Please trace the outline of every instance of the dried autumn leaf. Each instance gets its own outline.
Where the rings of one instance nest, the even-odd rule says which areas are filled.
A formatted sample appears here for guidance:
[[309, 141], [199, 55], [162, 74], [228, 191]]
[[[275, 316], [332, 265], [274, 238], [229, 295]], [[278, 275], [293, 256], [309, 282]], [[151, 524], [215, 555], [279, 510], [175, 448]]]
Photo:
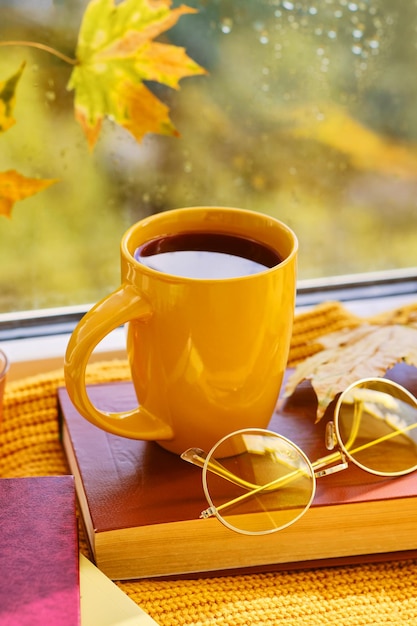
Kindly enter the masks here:
[[22, 63], [18, 71], [5, 81], [0, 81], [0, 132], [5, 132], [16, 123], [13, 117], [13, 112], [15, 104], [16, 95], [15, 95], [17, 86], [24, 69], [26, 63]]
[[0, 214], [11, 218], [11, 213], [15, 202], [22, 200], [39, 192], [54, 184], [57, 180], [47, 179], [41, 179], [27, 178], [12, 169], [8, 171], [0, 173]]
[[156, 42], [152, 40], [174, 25], [182, 15], [197, 11], [184, 5], [171, 10], [171, 0], [124, 0], [118, 3], [113, 0], [92, 0], [87, 7], [80, 30], [76, 54], [78, 63], [72, 73], [68, 87], [75, 90], [75, 115], [86, 135], [90, 148], [94, 147], [100, 132], [103, 119], [108, 117], [126, 129], [139, 141], [149, 131], [173, 136], [177, 132], [169, 117], [169, 109], [144, 85], [144, 81], [155, 81], [176, 89], [181, 78], [206, 72], [188, 56], [183, 48]]
[[350, 384], [361, 378], [382, 376], [397, 363], [401, 361], [417, 367], [417, 328], [398, 324], [378, 326], [368, 324], [364, 324], [353, 329], [349, 329], [337, 332], [321, 337], [319, 341], [323, 349], [301, 363], [290, 377], [285, 388], [285, 394], [288, 398], [295, 390], [298, 384], [304, 380], [310, 380], [318, 400], [317, 415], [317, 421], [320, 420], [331, 401]]

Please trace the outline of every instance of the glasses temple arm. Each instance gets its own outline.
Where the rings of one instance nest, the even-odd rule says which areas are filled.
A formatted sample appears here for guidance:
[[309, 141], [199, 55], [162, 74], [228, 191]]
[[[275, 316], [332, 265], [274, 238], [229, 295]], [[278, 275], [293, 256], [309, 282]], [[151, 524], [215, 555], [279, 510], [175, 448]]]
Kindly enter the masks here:
[[362, 416], [363, 412], [363, 401], [359, 401], [359, 403], [355, 402], [354, 401], [353, 423], [349, 438], [344, 447], [347, 451], [352, 446], [357, 437]]
[[379, 443], [386, 441], [396, 436], [410, 431], [417, 427], [417, 422], [404, 428], [398, 429], [376, 439], [362, 445], [348, 452], [352, 454], [359, 452]]
[[[219, 462], [216, 460], [211, 459], [207, 464], [207, 469], [213, 473], [239, 486], [252, 490], [256, 489], [260, 486], [250, 482], [249, 482], [237, 476], [231, 472]], [[207, 453], [201, 449], [197, 448], [190, 448], [181, 454], [181, 459], [186, 461], [203, 469], [207, 457]]]
[[299, 469], [272, 481], [264, 485], [255, 488], [239, 496], [216, 507], [210, 507], [201, 513], [200, 517], [206, 518], [211, 516], [217, 512], [221, 511], [226, 508], [242, 502], [248, 498], [264, 491], [275, 490], [283, 486], [288, 482], [294, 480], [301, 475], [306, 473]]

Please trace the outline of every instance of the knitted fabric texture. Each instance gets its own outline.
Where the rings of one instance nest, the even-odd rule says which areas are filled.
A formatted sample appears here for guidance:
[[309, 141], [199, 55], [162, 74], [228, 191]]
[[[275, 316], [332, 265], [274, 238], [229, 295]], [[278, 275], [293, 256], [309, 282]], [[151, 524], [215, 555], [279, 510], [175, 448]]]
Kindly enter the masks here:
[[[246, 575], [236, 575], [188, 580], [147, 580], [117, 582], [121, 589], [145, 610], [162, 626], [260, 625], [277, 626], [339, 625], [350, 626], [389, 624], [394, 625], [417, 624], [417, 560], [401, 561], [308, 570]], [[57, 371], [9, 383], [6, 387], [0, 436], [0, 477], [17, 477], [64, 474], [69, 472], [59, 438], [56, 390], [65, 383], [62, 370]], [[329, 302], [296, 316], [289, 362], [290, 367], [320, 349], [317, 337], [328, 332], [358, 325], [365, 320], [351, 314], [339, 303]], [[89, 365], [87, 383], [106, 382], [130, 379], [127, 361], [112, 361]], [[417, 314], [417, 305], [366, 320], [376, 323], [405, 323]], [[80, 528], [80, 545], [83, 552], [88, 554], [85, 539]]]

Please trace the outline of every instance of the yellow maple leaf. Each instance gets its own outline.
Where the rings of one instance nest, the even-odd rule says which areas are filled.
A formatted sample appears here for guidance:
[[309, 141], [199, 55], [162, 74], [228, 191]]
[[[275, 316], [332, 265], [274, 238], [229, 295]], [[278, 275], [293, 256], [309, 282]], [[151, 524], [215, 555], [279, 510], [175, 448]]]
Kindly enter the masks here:
[[4, 81], [0, 81], [0, 132], [4, 132], [16, 123], [13, 117], [13, 112], [15, 104], [15, 94], [18, 83], [25, 67], [25, 63], [22, 63], [19, 69], [10, 77]]
[[180, 78], [205, 73], [204, 69], [189, 57], [183, 48], [153, 41], [153, 39], [174, 25], [182, 15], [196, 11], [184, 5], [171, 10], [171, 0], [124, 0], [118, 3], [113, 0], [92, 0], [86, 9], [80, 31], [76, 51], [77, 63], [71, 75], [68, 88], [75, 90], [75, 115], [85, 134], [90, 148], [94, 147], [100, 133], [103, 119], [107, 117], [127, 129], [139, 142], [147, 132], [175, 135], [177, 131], [169, 117], [169, 109], [145, 86], [144, 81], [156, 81], [178, 90]]
[[14, 170], [10, 170], [5, 172], [0, 172], [0, 214], [10, 218], [14, 203], [29, 197], [45, 189], [58, 181], [51, 179], [44, 179], [28, 178], [20, 174]]

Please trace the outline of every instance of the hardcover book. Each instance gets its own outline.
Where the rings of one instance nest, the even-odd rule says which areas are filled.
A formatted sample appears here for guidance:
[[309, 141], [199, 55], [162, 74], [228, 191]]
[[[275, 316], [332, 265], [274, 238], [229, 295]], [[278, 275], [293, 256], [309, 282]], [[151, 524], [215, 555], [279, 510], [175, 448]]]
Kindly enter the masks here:
[[74, 626], [80, 624], [79, 554], [76, 515], [76, 502], [73, 476], [51, 476], [49, 477], [1, 478], [0, 483], [0, 565], [2, 574], [0, 584], [0, 624], [10, 626]]
[[[227, 529], [215, 518], [199, 519], [200, 512], [207, 507], [202, 488], [201, 471], [155, 443], [127, 439], [107, 433], [82, 418], [73, 406], [65, 389], [58, 390], [62, 417], [63, 443], [75, 481], [78, 498], [93, 558], [100, 569], [110, 578], [117, 579], [227, 572], [296, 568], [417, 556], [417, 473], [393, 479], [377, 477], [350, 465], [347, 470], [318, 479], [315, 499], [309, 511], [293, 525], [273, 534], [260, 536], [245, 536]], [[269, 428], [287, 437], [300, 446], [312, 461], [328, 454], [323, 441], [326, 418], [315, 425], [316, 397], [309, 383], [302, 383], [289, 400], [280, 399]], [[132, 408], [136, 402], [133, 387], [129, 381], [89, 386], [89, 394], [95, 404], [110, 411]], [[415, 368], [396, 366], [393, 371], [398, 381], [413, 390], [417, 389], [417, 377]]]

